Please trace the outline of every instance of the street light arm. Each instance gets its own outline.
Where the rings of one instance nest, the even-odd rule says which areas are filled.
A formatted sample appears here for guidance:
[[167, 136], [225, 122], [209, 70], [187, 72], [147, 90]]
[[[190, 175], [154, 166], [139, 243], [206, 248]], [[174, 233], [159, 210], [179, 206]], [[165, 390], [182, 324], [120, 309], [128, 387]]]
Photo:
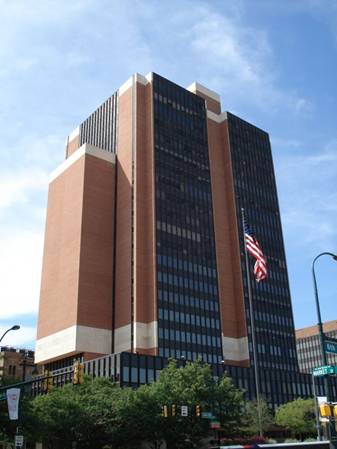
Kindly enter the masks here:
[[312, 263], [312, 271], [314, 286], [316, 304], [318, 323], [319, 332], [320, 336], [323, 336], [323, 328], [320, 309], [318, 294], [317, 282], [315, 272], [315, 263], [317, 259], [324, 255], [328, 255], [332, 257], [333, 259], [337, 261], [337, 255], [330, 252], [322, 252], [315, 257]]
[[329, 252], [323, 252], [319, 254], [314, 258], [314, 259], [312, 263], [313, 268], [314, 266], [314, 265], [317, 259], [322, 256], [324, 255], [328, 255], [332, 257], [335, 260], [337, 260], [337, 255], [333, 253]]
[[8, 332], [12, 330], [16, 330], [20, 329], [20, 326], [19, 325], [15, 325], [5, 331], [3, 335], [1, 336], [0, 341], [1, 342], [4, 337]]
[[1, 337], [0, 340], [0, 343], [4, 337], [11, 329], [7, 329]]

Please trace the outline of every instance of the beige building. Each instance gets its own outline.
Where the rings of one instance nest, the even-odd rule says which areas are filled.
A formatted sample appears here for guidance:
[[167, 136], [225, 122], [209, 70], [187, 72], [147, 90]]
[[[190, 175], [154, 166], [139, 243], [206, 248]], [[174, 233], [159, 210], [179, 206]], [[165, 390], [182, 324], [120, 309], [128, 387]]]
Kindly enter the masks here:
[[[317, 325], [296, 330], [296, 342], [300, 372], [311, 373], [315, 367], [322, 366], [321, 352], [320, 347], [320, 342]], [[337, 339], [337, 320], [334, 320], [323, 323], [323, 330], [326, 337], [331, 337]], [[327, 353], [327, 359], [329, 364], [333, 365], [337, 365], [337, 354]]]

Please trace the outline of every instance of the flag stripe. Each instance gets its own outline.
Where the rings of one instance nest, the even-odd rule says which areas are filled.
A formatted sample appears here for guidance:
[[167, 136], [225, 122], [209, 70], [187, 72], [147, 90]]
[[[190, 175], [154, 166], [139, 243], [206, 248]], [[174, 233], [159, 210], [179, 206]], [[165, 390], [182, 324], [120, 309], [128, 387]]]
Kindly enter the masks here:
[[253, 256], [256, 260], [254, 266], [254, 273], [256, 281], [259, 282], [267, 277], [267, 264], [266, 259], [260, 246], [258, 242], [253, 235], [247, 226], [245, 224], [245, 245], [248, 253]]

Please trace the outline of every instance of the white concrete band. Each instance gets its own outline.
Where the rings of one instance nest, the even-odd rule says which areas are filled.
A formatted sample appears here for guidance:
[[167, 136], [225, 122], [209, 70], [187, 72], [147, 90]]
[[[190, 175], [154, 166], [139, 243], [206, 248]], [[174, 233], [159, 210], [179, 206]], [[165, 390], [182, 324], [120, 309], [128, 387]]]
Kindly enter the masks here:
[[158, 333], [158, 321], [154, 321], [149, 323], [135, 322], [134, 325], [134, 348], [150, 349], [158, 346], [158, 341], [157, 337]]
[[106, 151], [87, 143], [85, 143], [79, 148], [58, 167], [50, 174], [49, 179], [49, 184], [70, 167], [73, 164], [83, 156], [87, 154], [93, 156], [111, 163], [115, 163], [115, 158], [117, 157], [113, 153]]
[[[146, 77], [140, 74], [136, 73], [130, 77], [118, 90], [118, 95], [120, 96], [132, 87], [134, 82], [137, 83], [137, 82], [144, 85], [148, 84], [149, 81], [150, 83], [150, 79], [148, 79], [149, 74], [150, 75], [152, 76], [152, 73], [148, 74]], [[151, 78], [152, 81], [152, 77]]]
[[153, 72], [149, 72], [145, 77], [147, 80], [147, 81], [151, 83], [153, 79]]
[[65, 356], [70, 353], [87, 352], [103, 354], [111, 354], [112, 334], [111, 330], [74, 325], [68, 328], [42, 338], [36, 341], [35, 360], [36, 363], [40, 363], [45, 362], [54, 358], [59, 358], [60, 355]]
[[220, 103], [220, 95], [214, 91], [209, 89], [206, 87], [196, 82], [194, 82], [189, 86], [186, 89], [193, 93], [197, 93], [198, 91], [208, 97]]
[[119, 328], [115, 329], [114, 336], [114, 353], [119, 353], [125, 351], [130, 351], [131, 349], [131, 323], [126, 325]]
[[75, 128], [69, 135], [68, 138], [68, 142], [70, 142], [78, 136], [79, 136], [80, 132], [80, 127]]
[[222, 334], [222, 343], [224, 360], [228, 360], [239, 361], [248, 360], [249, 358], [248, 341], [248, 337], [235, 338], [227, 337]]
[[227, 112], [224, 112], [220, 114], [217, 114], [209, 110], [207, 110], [207, 117], [212, 120], [218, 123], [222, 123], [223, 121], [227, 120]]
[[148, 84], [148, 80], [147, 77], [140, 74], [136, 73], [134, 77], [135, 78], [135, 82], [137, 82], [141, 84], [146, 85]]
[[118, 90], [118, 95], [120, 96], [130, 88], [133, 84], [133, 76], [131, 76]]

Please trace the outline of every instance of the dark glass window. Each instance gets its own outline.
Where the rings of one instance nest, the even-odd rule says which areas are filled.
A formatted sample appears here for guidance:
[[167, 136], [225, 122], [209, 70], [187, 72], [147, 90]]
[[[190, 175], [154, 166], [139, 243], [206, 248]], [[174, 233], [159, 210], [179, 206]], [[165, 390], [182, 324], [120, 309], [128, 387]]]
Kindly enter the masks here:
[[[280, 216], [271, 150], [268, 134], [232, 114], [227, 113], [231, 156], [233, 174], [239, 235], [242, 236], [241, 207], [245, 209], [246, 219], [256, 236], [267, 258], [268, 268], [268, 279], [259, 283], [252, 280], [252, 289], [257, 343], [259, 351], [259, 365], [268, 368], [279, 368], [289, 370], [297, 370], [297, 362], [293, 319]], [[246, 313], [249, 322], [248, 298], [244, 254], [243, 239], [241, 239], [241, 258], [243, 281], [245, 291]], [[251, 271], [255, 261], [250, 260]], [[250, 326], [248, 326], [249, 335], [250, 339]]]
[[158, 300], [159, 354], [178, 358], [182, 356], [188, 359], [200, 357], [207, 362], [222, 359], [221, 337], [213, 220], [212, 199], [207, 136], [205, 101], [201, 98], [155, 74], [153, 82], [155, 165], [156, 199], [157, 276]]

